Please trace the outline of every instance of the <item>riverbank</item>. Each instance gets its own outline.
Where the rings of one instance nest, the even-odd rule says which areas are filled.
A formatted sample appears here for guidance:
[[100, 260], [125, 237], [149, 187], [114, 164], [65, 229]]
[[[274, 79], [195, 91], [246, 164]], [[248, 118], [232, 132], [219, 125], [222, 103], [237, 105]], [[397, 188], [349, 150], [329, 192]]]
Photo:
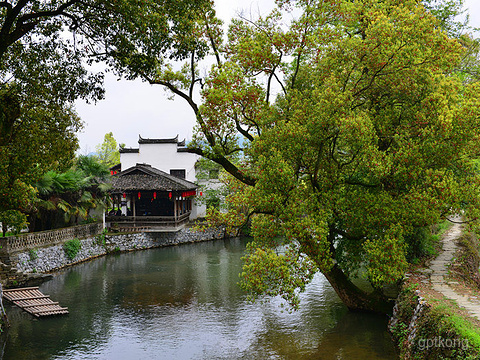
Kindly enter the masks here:
[[[477, 293], [480, 288], [475, 292], [470, 283], [465, 282], [461, 283], [456, 279], [452, 279], [452, 270], [456, 267], [473, 269], [478, 278], [478, 267], [480, 259], [478, 255], [478, 236], [465, 233], [457, 217], [450, 229], [442, 236], [440, 241], [442, 248], [437, 257], [426, 266], [413, 269], [405, 276], [401, 292], [396, 302], [393, 316], [389, 324], [389, 328], [400, 350], [402, 359], [478, 359], [480, 355], [480, 301], [471, 293]], [[470, 246], [463, 246], [464, 240], [468, 237]], [[471, 254], [472, 250], [477, 252], [476, 257]], [[470, 273], [468, 277], [475, 275]]]
[[83, 238], [76, 238], [10, 253], [7, 260], [8, 265], [2, 264], [4, 271], [1, 281], [5, 287], [20, 286], [28, 286], [41, 282], [48, 274], [57, 270], [112, 253], [154, 248], [221, 239], [225, 238], [224, 229], [215, 229], [199, 230], [192, 226], [187, 226], [177, 231], [163, 232], [120, 233], [116, 234], [101, 233], [94, 236], [87, 236]]
[[9, 302], [5, 305], [12, 325], [9, 329], [3, 359], [67, 360], [138, 359], [169, 360], [173, 359], [198, 360], [223, 359], [235, 360], [250, 359], [307, 360], [315, 359], [382, 360], [398, 360], [394, 346], [386, 329], [386, 316], [348, 311], [323, 275], [317, 273], [300, 296], [302, 306], [295, 312], [284, 311], [284, 301], [279, 298], [259, 300], [253, 304], [238, 285], [245, 249], [249, 238], [230, 238], [225, 240], [207, 241], [179, 246], [171, 246], [145, 251], [134, 251], [103, 257], [66, 268], [56, 273], [53, 279], [39, 286], [42, 292], [69, 309], [70, 315], [37, 320]]

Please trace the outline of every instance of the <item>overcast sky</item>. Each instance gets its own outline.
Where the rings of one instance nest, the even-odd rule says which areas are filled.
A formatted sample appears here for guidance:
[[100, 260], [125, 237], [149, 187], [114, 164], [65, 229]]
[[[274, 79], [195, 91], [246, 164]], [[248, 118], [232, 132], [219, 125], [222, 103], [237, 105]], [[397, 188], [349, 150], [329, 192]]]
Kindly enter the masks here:
[[[195, 119], [192, 111], [182, 99], [168, 100], [168, 94], [159, 85], [153, 86], [138, 80], [134, 81], [119, 80], [111, 74], [107, 74], [105, 81], [105, 99], [95, 104], [87, 104], [82, 101], [77, 102], [76, 108], [79, 115], [85, 123], [85, 129], [78, 135], [80, 142], [80, 154], [87, 154], [94, 151], [96, 145], [102, 142], [105, 133], [112, 132], [118, 143], [125, 143], [127, 147], [136, 147], [139, 133], [143, 138], [165, 138], [174, 137], [178, 134], [180, 139], [191, 139]], [[218, 16], [225, 21], [232, 18], [239, 11], [243, 10], [256, 14], [265, 13], [275, 0], [253, 0], [249, 2], [244, 0], [215, 0]], [[469, 10], [471, 26], [480, 27], [480, 0], [465, 0], [465, 7]]]

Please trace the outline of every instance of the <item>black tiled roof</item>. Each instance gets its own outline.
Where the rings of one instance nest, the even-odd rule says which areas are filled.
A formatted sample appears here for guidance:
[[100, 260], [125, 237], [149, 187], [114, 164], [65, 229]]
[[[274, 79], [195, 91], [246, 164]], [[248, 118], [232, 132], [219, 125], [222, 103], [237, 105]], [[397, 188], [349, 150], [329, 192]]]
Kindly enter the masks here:
[[180, 147], [184, 147], [185, 145], [185, 139], [182, 141], [178, 141], [178, 134], [175, 138], [161, 139], [156, 139], [142, 138], [140, 134], [139, 137], [138, 143], [141, 144], [168, 144], [166, 143], [176, 144]]
[[139, 148], [120, 148], [119, 151], [121, 153], [139, 153]]
[[186, 180], [178, 178], [146, 164], [137, 164], [137, 165], [121, 172], [116, 175], [112, 176], [112, 190], [121, 192], [131, 190], [138, 190], [175, 191], [180, 191], [193, 190], [197, 188], [195, 184]]

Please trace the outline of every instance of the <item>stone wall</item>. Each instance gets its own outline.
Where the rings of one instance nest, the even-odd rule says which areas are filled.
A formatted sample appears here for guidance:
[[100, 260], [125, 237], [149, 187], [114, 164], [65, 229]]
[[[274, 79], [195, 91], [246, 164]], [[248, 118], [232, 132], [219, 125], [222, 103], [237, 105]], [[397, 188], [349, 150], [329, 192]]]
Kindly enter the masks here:
[[103, 228], [103, 223], [94, 223], [90, 224], [76, 226], [65, 228], [46, 231], [16, 235], [0, 239], [1, 251], [2, 254], [10, 254], [40, 247], [63, 243], [67, 240], [77, 238], [85, 238], [94, 236], [102, 232]]
[[224, 238], [224, 233], [223, 229], [215, 229], [203, 231], [196, 231], [191, 228], [185, 228], [176, 232], [165, 232], [107, 235], [101, 234], [93, 237], [89, 237], [81, 240], [81, 247], [74, 259], [70, 260], [66, 255], [64, 248], [64, 244], [58, 244], [46, 247], [31, 249], [13, 254], [10, 258], [12, 265], [15, 266], [19, 273], [43, 273], [52, 271], [110, 253], [115, 252], [120, 252], [160, 247], [189, 243], [205, 241]]

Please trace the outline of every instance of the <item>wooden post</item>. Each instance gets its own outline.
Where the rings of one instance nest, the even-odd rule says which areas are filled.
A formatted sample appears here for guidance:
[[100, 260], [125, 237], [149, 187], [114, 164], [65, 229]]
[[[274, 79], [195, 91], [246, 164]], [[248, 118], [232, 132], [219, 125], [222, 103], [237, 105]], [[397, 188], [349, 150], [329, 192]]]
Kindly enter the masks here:
[[175, 225], [174, 223], [175, 227], [177, 223], [177, 216], [178, 208], [177, 210], [178, 206], [177, 199], [175, 196], [174, 201], [174, 215]]
[[133, 217], [134, 225], [133, 224], [134, 228], [136, 226], [135, 221], [136, 223], [136, 210], [135, 201], [135, 197], [134, 195], [136, 194], [132, 194], [131, 196], [132, 200], [132, 207], [133, 215], [132, 213]]

